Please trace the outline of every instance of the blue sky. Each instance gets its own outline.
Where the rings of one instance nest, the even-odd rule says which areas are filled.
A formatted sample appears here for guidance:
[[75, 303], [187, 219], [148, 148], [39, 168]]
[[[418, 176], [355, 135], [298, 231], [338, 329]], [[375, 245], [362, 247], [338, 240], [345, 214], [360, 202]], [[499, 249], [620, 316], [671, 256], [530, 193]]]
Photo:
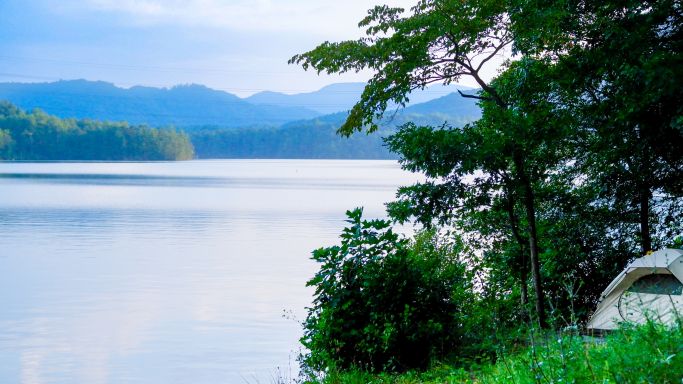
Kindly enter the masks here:
[[[294, 54], [303, 52], [326, 40], [334, 41], [359, 38], [363, 32], [355, 25], [376, 2], [364, 0], [57, 0], [0, 0], [0, 81], [30, 82], [80, 78], [107, 81], [126, 87], [137, 85], [165, 87], [177, 84], [198, 83], [244, 96], [263, 90], [270, 90], [291, 93], [314, 90], [334, 82], [365, 81], [370, 73], [352, 74], [341, 76], [321, 76], [285, 62]], [[377, 0], [377, 3], [410, 7], [416, 0]]]

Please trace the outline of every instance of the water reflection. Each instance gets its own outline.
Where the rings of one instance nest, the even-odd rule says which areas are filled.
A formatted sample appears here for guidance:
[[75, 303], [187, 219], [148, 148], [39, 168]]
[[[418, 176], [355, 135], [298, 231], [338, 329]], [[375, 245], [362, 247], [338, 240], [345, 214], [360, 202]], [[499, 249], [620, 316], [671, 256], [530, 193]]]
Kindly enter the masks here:
[[382, 214], [382, 202], [392, 199], [396, 186], [413, 182], [414, 177], [401, 172], [394, 162], [352, 161], [205, 161], [177, 163], [0, 163], [0, 289], [0, 382], [45, 383], [201, 383], [268, 382], [276, 366], [287, 367], [301, 329], [295, 321], [281, 318], [285, 308], [301, 318], [311, 296], [304, 284], [316, 268], [308, 258], [311, 249], [335, 242], [347, 209], [364, 204], [369, 217]]

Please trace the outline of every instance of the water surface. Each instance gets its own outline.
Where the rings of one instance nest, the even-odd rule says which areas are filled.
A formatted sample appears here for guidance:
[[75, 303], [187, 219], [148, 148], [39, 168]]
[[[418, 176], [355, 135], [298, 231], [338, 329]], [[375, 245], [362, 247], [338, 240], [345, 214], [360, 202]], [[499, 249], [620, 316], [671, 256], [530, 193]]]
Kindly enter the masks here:
[[416, 177], [401, 171], [394, 161], [230, 160], [169, 163], [0, 163], [0, 383], [270, 383], [278, 366], [285, 376], [295, 370], [300, 324], [312, 292], [303, 285], [317, 268], [309, 258], [311, 249], [336, 243], [347, 209], [363, 205], [367, 217], [383, 216], [383, 203], [392, 199], [397, 186], [414, 182]]

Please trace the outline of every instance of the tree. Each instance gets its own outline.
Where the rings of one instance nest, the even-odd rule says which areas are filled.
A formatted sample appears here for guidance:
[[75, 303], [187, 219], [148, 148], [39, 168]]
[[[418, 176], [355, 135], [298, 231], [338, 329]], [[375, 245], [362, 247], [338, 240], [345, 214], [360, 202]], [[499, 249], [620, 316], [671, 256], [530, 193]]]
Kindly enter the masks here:
[[461, 246], [456, 242], [442, 242], [433, 232], [422, 232], [413, 243], [393, 232], [387, 220], [362, 220], [362, 208], [347, 212], [349, 226], [341, 233], [341, 245], [318, 249], [313, 252], [313, 259], [320, 264], [320, 269], [307, 285], [315, 287], [313, 303], [304, 322], [304, 334], [301, 341], [308, 351], [300, 357], [304, 373], [313, 375], [328, 369], [348, 370], [354, 368], [370, 371], [404, 371], [419, 368], [424, 369], [435, 360], [462, 353], [459, 349], [467, 348], [465, 341], [468, 336], [463, 326], [472, 315], [467, 310], [473, 299], [471, 283], [466, 266], [458, 257]]
[[369, 69], [376, 72], [366, 86], [360, 100], [355, 104], [339, 132], [347, 136], [368, 126], [370, 132], [377, 129], [376, 120], [380, 119], [392, 102], [403, 106], [409, 99], [408, 94], [413, 90], [423, 88], [432, 83], [450, 84], [465, 76], [473, 78], [501, 108], [507, 105], [481, 75], [481, 70], [513, 42], [504, 3], [493, 0], [461, 1], [446, 0], [421, 0], [411, 9], [412, 15], [404, 16], [405, 9], [378, 6], [368, 11], [368, 16], [360, 22], [358, 26], [366, 28], [366, 37], [357, 40], [334, 43], [326, 42], [311, 51], [292, 57], [288, 62], [300, 64], [306, 69], [313, 68], [319, 72], [340, 73]]
[[405, 168], [425, 173], [430, 178], [445, 178], [445, 183], [436, 184], [432, 182], [401, 189], [399, 195], [405, 199], [390, 206], [390, 212], [403, 221], [411, 214], [427, 225], [435, 218], [440, 218], [473, 235], [480, 249], [497, 248], [512, 241], [516, 246], [503, 246], [515, 256], [506, 263], [519, 278], [522, 295], [522, 303], [526, 303], [526, 282], [529, 265], [522, 254], [528, 251], [536, 298], [535, 303], [539, 324], [545, 324], [544, 293], [540, 269], [539, 232], [537, 228], [538, 191], [546, 189], [553, 173], [562, 172], [572, 152], [566, 150], [571, 133], [571, 117], [553, 101], [559, 96], [553, 84], [545, 81], [553, 67], [543, 62], [525, 59], [514, 63], [491, 84], [502, 98], [509, 101], [509, 108], [502, 109], [493, 101], [482, 101], [483, 115], [480, 120], [461, 129], [451, 129], [407, 126], [387, 141], [390, 148], [402, 156], [401, 161]]
[[[468, 75], [481, 86], [481, 93], [463, 96], [481, 99], [484, 117], [470, 128], [487, 138], [477, 144], [453, 130], [408, 126], [396, 136], [393, 146], [403, 156], [408, 169], [427, 171], [445, 180], [401, 189], [404, 200], [391, 208], [396, 216], [414, 214], [422, 220], [436, 211], [463, 213], [465, 207], [493, 207], [509, 211], [508, 232], [528, 254], [535, 293], [538, 319], [542, 325], [544, 317], [541, 256], [557, 254], [553, 249], [539, 250], [544, 234], [562, 234], [564, 245], [578, 233], [600, 234], [618, 250], [628, 249], [626, 235], [637, 237], [642, 254], [683, 226], [683, 155], [679, 148], [683, 146], [683, 30], [683, 13], [678, 0], [588, 2], [583, 0], [555, 1], [421, 0], [410, 11], [382, 6], [371, 9], [359, 26], [366, 28], [366, 38], [338, 43], [325, 42], [310, 52], [294, 56], [290, 61], [321, 72], [336, 73], [369, 69], [375, 72], [339, 133], [347, 136], [356, 131], [377, 129], [376, 122], [392, 104], [405, 105], [410, 91], [435, 82], [450, 83]], [[516, 62], [494, 82], [486, 82], [481, 75], [481, 69], [508, 46], [516, 55]], [[581, 202], [576, 214], [551, 207], [552, 203], [565, 201]], [[462, 179], [474, 169], [485, 175], [469, 187]], [[601, 212], [598, 223], [575, 221], [589, 212]], [[483, 216], [471, 214], [482, 233], [496, 228], [483, 223]], [[586, 262], [580, 266], [590, 273], [600, 266]], [[582, 256], [591, 255], [592, 251], [567, 247]], [[612, 260], [613, 253], [605, 251], [598, 260]], [[621, 257], [622, 264], [635, 253], [627, 250]], [[495, 142], [500, 146], [497, 153], [486, 147]], [[408, 201], [421, 205], [411, 211]], [[554, 228], [550, 218], [561, 219]], [[606, 218], [608, 211], [616, 220]]]
[[524, 2], [511, 13], [516, 37], [516, 47], [524, 54], [551, 58], [564, 68], [564, 77], [555, 78], [565, 89], [574, 93], [574, 99], [571, 103], [587, 134], [582, 144], [582, 156], [577, 158], [589, 179], [601, 188], [601, 199], [609, 201], [617, 214], [626, 222], [637, 224], [641, 255], [662, 243], [660, 233], [670, 238], [673, 234], [656, 227], [680, 228], [682, 222], [674, 218], [683, 216], [680, 199], [683, 194], [683, 155], [679, 149], [683, 146], [683, 36], [683, 14], [680, 2], [675, 0], [619, 1], [591, 2], [574, 0], [566, 2]]
[[[403, 16], [404, 9], [381, 6], [373, 8], [359, 25], [366, 28], [367, 37], [358, 40], [333, 43], [326, 42], [309, 52], [294, 56], [289, 63], [301, 63], [305, 69], [310, 67], [330, 73], [345, 72], [352, 70], [372, 69], [376, 71], [364, 90], [360, 100], [352, 109], [346, 121], [339, 131], [342, 135], [349, 135], [367, 125], [370, 132], [378, 128], [374, 121], [382, 117], [390, 101], [403, 106], [408, 100], [409, 92], [435, 82], [450, 83], [458, 80], [463, 76], [471, 76], [482, 88], [482, 95], [462, 95], [480, 99], [489, 105], [490, 115], [511, 116], [516, 113], [510, 107], [510, 100], [501, 95], [496, 87], [484, 81], [480, 73], [483, 67], [513, 42], [505, 3], [489, 0], [467, 1], [423, 0], [411, 9], [413, 15]], [[534, 283], [537, 319], [541, 325], [545, 325], [545, 315], [542, 283], [541, 279], [532, 180], [532, 176], [521, 147], [513, 145], [511, 153], [515, 177], [522, 187], [518, 192], [523, 198], [527, 222], [531, 268]], [[459, 159], [445, 160], [445, 164], [457, 165]], [[518, 123], [500, 121], [496, 124]], [[428, 152], [434, 148], [422, 148]]]
[[13, 141], [10, 133], [9, 130], [4, 129], [0, 129], [0, 154], [4, 154], [1, 156], [7, 158], [7, 152]]

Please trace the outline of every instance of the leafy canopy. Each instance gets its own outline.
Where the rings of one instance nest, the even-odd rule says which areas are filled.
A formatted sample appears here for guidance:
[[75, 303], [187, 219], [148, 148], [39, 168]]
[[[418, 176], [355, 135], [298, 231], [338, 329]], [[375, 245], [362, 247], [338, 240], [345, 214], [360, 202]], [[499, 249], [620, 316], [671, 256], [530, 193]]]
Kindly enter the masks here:
[[479, 74], [483, 67], [513, 41], [508, 27], [509, 21], [505, 13], [505, 3], [494, 0], [421, 0], [411, 10], [412, 14], [406, 16], [405, 9], [378, 6], [368, 11], [368, 16], [358, 24], [365, 29], [366, 36], [357, 40], [332, 43], [327, 41], [311, 51], [293, 56], [288, 62], [300, 64], [306, 69], [313, 68], [319, 72], [340, 73], [369, 69], [376, 72], [368, 83], [360, 99], [351, 110], [346, 122], [339, 128], [340, 133], [347, 136], [367, 125], [369, 133], [377, 129], [375, 121], [381, 118], [392, 102], [403, 107], [409, 100], [408, 94], [413, 90], [422, 89], [432, 83], [448, 84], [457, 81], [463, 76], [470, 76], [499, 103], [503, 102], [492, 88], [487, 85]]

